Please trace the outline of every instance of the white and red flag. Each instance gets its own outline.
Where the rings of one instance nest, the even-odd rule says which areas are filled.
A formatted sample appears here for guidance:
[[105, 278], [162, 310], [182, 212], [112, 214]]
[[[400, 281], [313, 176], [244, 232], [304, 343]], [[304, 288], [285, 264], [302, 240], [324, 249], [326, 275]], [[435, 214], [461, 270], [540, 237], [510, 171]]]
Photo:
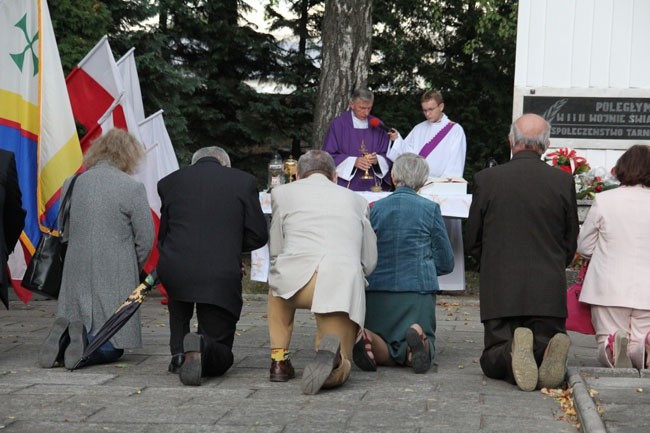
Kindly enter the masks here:
[[140, 124], [140, 134], [144, 144], [146, 153], [146, 158], [140, 165], [135, 176], [144, 183], [150, 205], [153, 211], [159, 216], [161, 204], [159, 196], [157, 192], [157, 182], [172, 172], [179, 169], [179, 165], [169, 136], [165, 126], [163, 115], [163, 109], [145, 119]]
[[[140, 122], [140, 133], [146, 154], [133, 177], [144, 184], [155, 227], [156, 239], [150, 256], [144, 268], [145, 272], [149, 273], [156, 267], [158, 259], [157, 240], [157, 235], [160, 223], [160, 211], [161, 205], [160, 198], [157, 192], [157, 184], [160, 179], [179, 168], [178, 162], [162, 117], [163, 109]], [[166, 294], [163, 287], [159, 286], [162, 292]]]
[[127, 130], [139, 139], [138, 125], [128, 100], [122, 78], [119, 69], [111, 51], [107, 36], [104, 36], [98, 43], [74, 69], [66, 78], [66, 83], [75, 119], [86, 128], [87, 132], [81, 140], [81, 145], [84, 152], [93, 140], [114, 127]]
[[[142, 98], [133, 49], [130, 49], [117, 63], [124, 88], [125, 105], [136, 108], [130, 110], [134, 117], [139, 120], [138, 128], [139, 138], [145, 150], [145, 157], [138, 167], [133, 177], [144, 184], [155, 227], [156, 237], [151, 254], [144, 268], [145, 272], [149, 273], [156, 267], [158, 259], [157, 240], [157, 235], [160, 223], [160, 213], [161, 203], [157, 191], [157, 183], [163, 177], [179, 168], [179, 165], [172, 144], [165, 126], [161, 110], [145, 119]], [[163, 287], [159, 285], [159, 289], [166, 295]]]
[[126, 99], [130, 105], [134, 116], [135, 121], [139, 124], [146, 119], [145, 117], [140, 85], [134, 54], [136, 48], [132, 48], [116, 62], [122, 82], [126, 91]]

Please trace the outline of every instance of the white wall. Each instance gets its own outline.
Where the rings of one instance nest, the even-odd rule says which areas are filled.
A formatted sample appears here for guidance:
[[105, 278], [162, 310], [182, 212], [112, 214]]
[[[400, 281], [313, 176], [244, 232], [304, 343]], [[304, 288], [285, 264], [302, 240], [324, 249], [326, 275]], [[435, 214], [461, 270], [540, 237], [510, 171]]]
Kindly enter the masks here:
[[[650, 0], [520, 0], [518, 21], [514, 92], [513, 119], [523, 113], [523, 95], [553, 96], [650, 98]], [[616, 140], [551, 139], [552, 147], [574, 147], [580, 155], [587, 157], [592, 166], [612, 167], [624, 149], [636, 143], [650, 144], [650, 140], [630, 139]]]
[[633, 88], [650, 89], [650, 0], [520, 0], [518, 25], [515, 76], [515, 86], [526, 87], [556, 87]]

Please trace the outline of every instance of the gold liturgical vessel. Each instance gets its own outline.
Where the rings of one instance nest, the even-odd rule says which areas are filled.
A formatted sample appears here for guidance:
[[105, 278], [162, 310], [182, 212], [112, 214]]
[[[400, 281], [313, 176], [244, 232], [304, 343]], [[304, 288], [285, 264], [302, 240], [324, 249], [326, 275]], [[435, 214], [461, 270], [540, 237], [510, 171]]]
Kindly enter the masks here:
[[[381, 186], [377, 183], [377, 178], [369, 173], [369, 170], [365, 170], [364, 174], [359, 178], [366, 180], [374, 180], [375, 184], [370, 188], [370, 191], [375, 192], [381, 192], [382, 190]], [[364, 141], [362, 140], [360, 151], [361, 151], [363, 157], [367, 159], [370, 154], [367, 150], [366, 146]]]
[[297, 172], [297, 162], [293, 157], [291, 154], [288, 159], [284, 161], [283, 168], [284, 171], [288, 177], [288, 182], [293, 182], [291, 181], [295, 180], [295, 176]]
[[[364, 158], [368, 159], [369, 152], [368, 152], [364, 141], [362, 140], [360, 149], [361, 153]], [[360, 178], [366, 180], [370, 180], [375, 178], [370, 174], [368, 169], [366, 169], [364, 173]]]

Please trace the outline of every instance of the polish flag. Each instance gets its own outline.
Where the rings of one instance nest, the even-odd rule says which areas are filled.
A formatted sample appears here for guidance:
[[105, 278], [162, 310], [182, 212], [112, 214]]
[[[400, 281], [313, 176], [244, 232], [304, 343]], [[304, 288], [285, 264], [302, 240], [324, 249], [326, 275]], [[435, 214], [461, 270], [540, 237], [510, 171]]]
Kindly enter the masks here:
[[125, 89], [119, 69], [111, 51], [107, 36], [104, 36], [66, 78], [66, 84], [73, 112], [74, 118], [86, 128], [87, 132], [81, 141], [82, 151], [86, 151], [92, 141], [111, 128], [115, 127], [127, 130], [139, 139], [138, 126], [131, 107], [125, 95]]
[[116, 62], [122, 82], [126, 91], [126, 97], [128, 102], [131, 107], [135, 121], [139, 124], [145, 120], [145, 117], [140, 85], [136, 65], [134, 53], [135, 48], [132, 48]]
[[[150, 257], [144, 267], [145, 272], [149, 273], [156, 267], [159, 255], [157, 248], [157, 235], [160, 223], [160, 212], [161, 204], [157, 189], [157, 184], [160, 179], [173, 171], [178, 170], [179, 166], [171, 141], [165, 126], [161, 110], [145, 119], [139, 79], [135, 62], [134, 50], [132, 47], [117, 63], [125, 90], [126, 106], [133, 107], [133, 116], [139, 120], [138, 126], [139, 138], [145, 150], [145, 157], [138, 167], [133, 177], [144, 184], [149, 204], [154, 222], [156, 237]], [[163, 287], [159, 285], [160, 290], [166, 297], [167, 295]]]
[[[159, 255], [157, 248], [157, 234], [159, 229], [161, 202], [157, 190], [157, 183], [161, 178], [174, 171], [178, 170], [179, 166], [172, 144], [165, 126], [162, 114], [163, 109], [147, 118], [140, 123], [140, 134], [145, 150], [145, 157], [138, 167], [133, 177], [144, 184], [154, 223], [156, 236], [151, 254], [144, 268], [145, 272], [149, 273], [156, 267]], [[159, 289], [166, 296], [164, 289], [159, 284]]]
[[163, 117], [163, 110], [159, 110], [158, 112], [143, 120], [140, 124], [140, 134], [142, 138], [146, 153], [146, 158], [139, 166], [135, 176], [144, 183], [150, 205], [153, 211], [159, 216], [161, 205], [160, 198], [157, 192], [157, 184], [159, 180], [180, 168], [170, 138], [166, 129]]

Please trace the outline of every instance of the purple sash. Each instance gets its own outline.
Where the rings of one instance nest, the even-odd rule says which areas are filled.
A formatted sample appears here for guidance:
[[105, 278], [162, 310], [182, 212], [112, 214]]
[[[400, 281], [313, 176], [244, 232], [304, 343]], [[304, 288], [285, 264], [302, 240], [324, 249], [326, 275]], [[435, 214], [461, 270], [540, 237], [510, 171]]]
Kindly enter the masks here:
[[428, 156], [437, 146], [445, 137], [451, 129], [456, 123], [451, 121], [446, 125], [428, 142], [423, 146], [419, 153], [419, 155], [426, 159]]

